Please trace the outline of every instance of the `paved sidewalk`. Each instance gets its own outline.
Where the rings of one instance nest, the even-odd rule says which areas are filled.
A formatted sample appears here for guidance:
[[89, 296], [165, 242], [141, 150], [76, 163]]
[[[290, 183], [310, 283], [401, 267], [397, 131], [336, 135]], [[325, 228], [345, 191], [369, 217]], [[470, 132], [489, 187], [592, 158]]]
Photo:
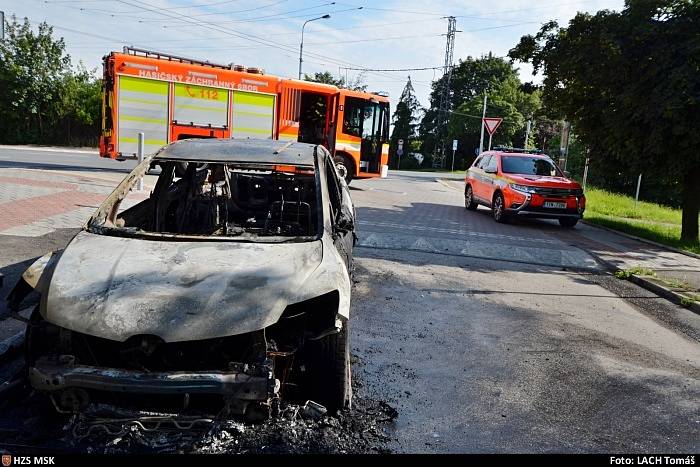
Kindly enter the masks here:
[[[0, 168], [0, 260], [0, 273], [4, 274], [4, 284], [0, 292], [0, 341], [10, 337], [24, 329], [24, 324], [8, 317], [5, 298], [26, 268], [39, 256], [55, 249], [62, 248], [93, 213], [106, 197], [124, 177], [125, 173], [114, 173], [87, 170], [81, 171], [47, 170], [16, 168]], [[130, 194], [123, 204], [122, 210], [147, 197], [155, 181], [155, 177], [146, 175], [143, 192]]]
[[[120, 173], [80, 173], [65, 171], [51, 171], [28, 169], [2, 168], [0, 172], [0, 235], [6, 235], [30, 237], [39, 237], [60, 228], [70, 228], [82, 225], [125, 175]], [[126, 200], [146, 199], [148, 191], [144, 190], [143, 194], [133, 194]], [[145, 185], [149, 185], [150, 177], [146, 177]]]
[[577, 242], [580, 247], [588, 251], [610, 266], [634, 275], [643, 280], [648, 281], [694, 300], [700, 305], [700, 258], [688, 255], [659, 246], [639, 240], [588, 224], [584, 224], [579, 228], [569, 231], [565, 235]]

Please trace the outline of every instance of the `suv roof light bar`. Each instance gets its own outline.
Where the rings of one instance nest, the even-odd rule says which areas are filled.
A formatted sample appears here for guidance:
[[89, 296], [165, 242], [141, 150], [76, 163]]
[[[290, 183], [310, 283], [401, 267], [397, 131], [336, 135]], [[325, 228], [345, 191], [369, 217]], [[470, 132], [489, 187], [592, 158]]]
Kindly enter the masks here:
[[535, 148], [529, 149], [500, 146], [496, 146], [491, 150], [500, 151], [518, 153], [545, 154], [543, 150]]

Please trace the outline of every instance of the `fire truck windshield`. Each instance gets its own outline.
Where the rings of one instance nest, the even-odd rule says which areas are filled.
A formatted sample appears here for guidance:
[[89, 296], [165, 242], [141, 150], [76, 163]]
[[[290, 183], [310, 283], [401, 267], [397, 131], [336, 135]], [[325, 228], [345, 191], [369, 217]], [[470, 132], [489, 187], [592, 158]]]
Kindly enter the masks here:
[[375, 102], [361, 99], [346, 97], [344, 121], [343, 122], [343, 132], [350, 135], [359, 136], [365, 139], [375, 139], [380, 142], [387, 142], [389, 131], [389, 109], [388, 104]]

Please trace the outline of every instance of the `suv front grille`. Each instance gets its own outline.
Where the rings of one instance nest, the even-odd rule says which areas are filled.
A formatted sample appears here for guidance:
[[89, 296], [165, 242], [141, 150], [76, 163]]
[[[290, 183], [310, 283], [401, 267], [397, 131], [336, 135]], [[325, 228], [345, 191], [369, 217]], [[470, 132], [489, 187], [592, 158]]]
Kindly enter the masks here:
[[534, 187], [535, 193], [545, 196], [565, 197], [573, 195], [580, 196], [584, 193], [582, 189], [572, 189], [554, 188], [538, 187]]

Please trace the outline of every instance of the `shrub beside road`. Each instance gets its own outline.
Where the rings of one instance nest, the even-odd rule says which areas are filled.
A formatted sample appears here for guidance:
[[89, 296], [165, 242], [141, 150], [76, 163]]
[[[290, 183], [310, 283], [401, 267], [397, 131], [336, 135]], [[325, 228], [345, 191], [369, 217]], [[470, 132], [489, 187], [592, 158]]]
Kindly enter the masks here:
[[700, 243], [684, 243], [680, 241], [681, 225], [681, 210], [643, 201], [635, 202], [633, 197], [618, 194], [595, 188], [589, 186], [586, 191], [587, 203], [585, 217], [586, 221], [660, 243], [700, 254]]

